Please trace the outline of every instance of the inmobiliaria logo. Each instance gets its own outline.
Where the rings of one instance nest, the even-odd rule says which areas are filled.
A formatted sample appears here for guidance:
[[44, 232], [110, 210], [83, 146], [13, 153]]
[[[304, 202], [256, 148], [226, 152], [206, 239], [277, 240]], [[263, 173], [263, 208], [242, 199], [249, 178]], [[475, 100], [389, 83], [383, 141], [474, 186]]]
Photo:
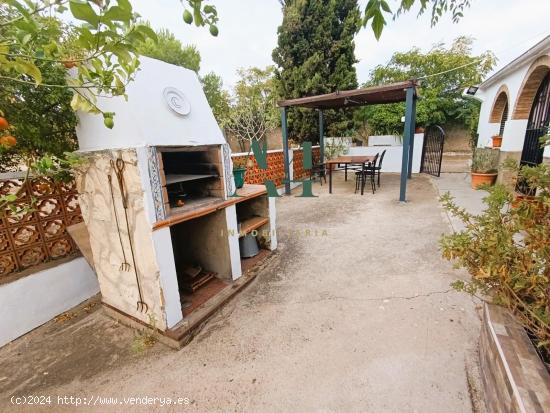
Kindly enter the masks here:
[[[262, 149], [257, 141], [253, 141], [251, 145], [253, 155], [260, 169], [264, 170], [268, 170], [267, 153], [267, 145], [265, 142]], [[318, 197], [312, 194], [312, 179], [292, 180], [290, 178], [285, 164], [285, 176], [284, 183], [302, 183], [302, 191], [301, 195], [297, 195], [297, 197]], [[312, 161], [312, 142], [305, 142], [302, 144], [303, 154], [303, 168], [307, 171], [311, 170], [313, 164]], [[278, 193], [275, 183], [271, 180], [266, 180], [264, 183], [269, 197], [281, 197]], [[230, 197], [240, 197], [235, 189], [235, 191]]]

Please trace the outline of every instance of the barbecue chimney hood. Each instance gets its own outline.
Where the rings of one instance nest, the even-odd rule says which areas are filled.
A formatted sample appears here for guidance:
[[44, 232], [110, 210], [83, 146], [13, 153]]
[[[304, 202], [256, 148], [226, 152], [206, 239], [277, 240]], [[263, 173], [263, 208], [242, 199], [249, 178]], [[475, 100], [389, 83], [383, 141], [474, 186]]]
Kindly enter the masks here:
[[80, 151], [88, 151], [134, 147], [150, 145], [180, 146], [193, 145], [226, 144], [225, 139], [214, 117], [196, 73], [190, 70], [154, 59], [140, 57], [141, 64], [134, 81], [129, 83], [126, 89], [128, 100], [123, 97], [107, 98], [99, 98], [97, 104], [104, 112], [114, 112], [115, 126], [110, 130], [105, 127], [101, 116], [85, 113], [79, 113], [79, 123], [77, 130]]

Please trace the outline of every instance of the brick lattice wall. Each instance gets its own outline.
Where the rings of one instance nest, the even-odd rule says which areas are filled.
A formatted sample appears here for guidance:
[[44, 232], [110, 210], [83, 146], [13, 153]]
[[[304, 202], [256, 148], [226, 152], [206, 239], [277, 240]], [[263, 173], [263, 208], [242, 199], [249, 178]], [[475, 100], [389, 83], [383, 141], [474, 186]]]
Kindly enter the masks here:
[[[31, 268], [49, 261], [77, 254], [78, 250], [71, 237], [66, 231], [66, 227], [82, 221], [74, 183], [64, 184], [42, 179], [42, 180], [31, 179], [25, 185], [24, 189], [19, 198], [19, 204], [28, 206], [33, 199], [34, 205], [31, 211], [21, 216], [14, 215], [11, 211], [6, 210], [4, 215], [0, 217], [0, 281], [7, 276]], [[0, 194], [4, 195], [17, 193], [24, 180], [20, 178], [14, 178], [0, 181]]]
[[[268, 169], [264, 170], [260, 169], [252, 153], [248, 157], [252, 160], [253, 165], [248, 167], [245, 176], [245, 184], [262, 184], [267, 180], [272, 180], [277, 187], [283, 184], [284, 174], [284, 159], [282, 151], [267, 152], [267, 161]], [[237, 156], [233, 156], [233, 162], [246, 160], [247, 155], [239, 155]]]
[[[272, 180], [277, 187], [283, 185], [284, 175], [284, 157], [282, 151], [267, 152], [267, 158], [268, 170], [263, 170], [259, 168], [253, 154], [248, 156], [253, 162], [252, 167], [248, 167], [245, 177], [245, 183], [250, 184], [262, 184], [267, 180]], [[300, 148], [293, 151], [293, 160], [292, 164], [294, 180], [308, 178], [308, 174], [303, 170], [303, 152]], [[320, 147], [313, 147], [312, 152], [313, 160], [314, 164], [320, 161]], [[234, 163], [245, 160], [248, 155], [237, 155], [232, 157]]]
[[[306, 172], [303, 167], [303, 150], [299, 149], [300, 150], [294, 150], [293, 159], [293, 179], [296, 180], [305, 179], [309, 178], [309, 173]], [[312, 150], [312, 156], [314, 164], [320, 162], [320, 148], [315, 146]]]

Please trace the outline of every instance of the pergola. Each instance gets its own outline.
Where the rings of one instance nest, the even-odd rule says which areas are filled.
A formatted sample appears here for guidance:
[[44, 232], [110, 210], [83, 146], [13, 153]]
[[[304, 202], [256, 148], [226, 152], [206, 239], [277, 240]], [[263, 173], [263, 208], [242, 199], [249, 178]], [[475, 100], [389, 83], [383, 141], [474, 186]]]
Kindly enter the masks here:
[[[406, 193], [407, 179], [411, 179], [417, 97], [416, 84], [414, 80], [347, 91], [339, 91], [332, 93], [280, 101], [278, 105], [281, 109], [282, 131], [285, 166], [285, 176], [290, 177], [290, 163], [288, 149], [288, 139], [287, 116], [288, 108], [293, 107], [308, 108], [318, 110], [319, 114], [319, 138], [321, 157], [321, 163], [324, 163], [324, 125], [323, 110], [332, 109], [354, 108], [360, 106], [406, 102], [405, 120], [401, 174], [400, 194], [399, 198], [401, 202], [406, 202]], [[288, 179], [285, 183], [285, 193], [290, 194], [290, 182]]]

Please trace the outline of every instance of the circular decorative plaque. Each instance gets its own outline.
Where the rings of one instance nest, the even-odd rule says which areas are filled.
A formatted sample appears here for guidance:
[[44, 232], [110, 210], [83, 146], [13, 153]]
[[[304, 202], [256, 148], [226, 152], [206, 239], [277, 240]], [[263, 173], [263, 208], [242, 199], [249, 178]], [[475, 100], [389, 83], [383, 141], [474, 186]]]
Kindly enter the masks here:
[[171, 110], [180, 115], [187, 115], [190, 113], [191, 107], [190, 103], [182, 92], [176, 88], [172, 87], [166, 87], [163, 91], [163, 95], [166, 102]]

